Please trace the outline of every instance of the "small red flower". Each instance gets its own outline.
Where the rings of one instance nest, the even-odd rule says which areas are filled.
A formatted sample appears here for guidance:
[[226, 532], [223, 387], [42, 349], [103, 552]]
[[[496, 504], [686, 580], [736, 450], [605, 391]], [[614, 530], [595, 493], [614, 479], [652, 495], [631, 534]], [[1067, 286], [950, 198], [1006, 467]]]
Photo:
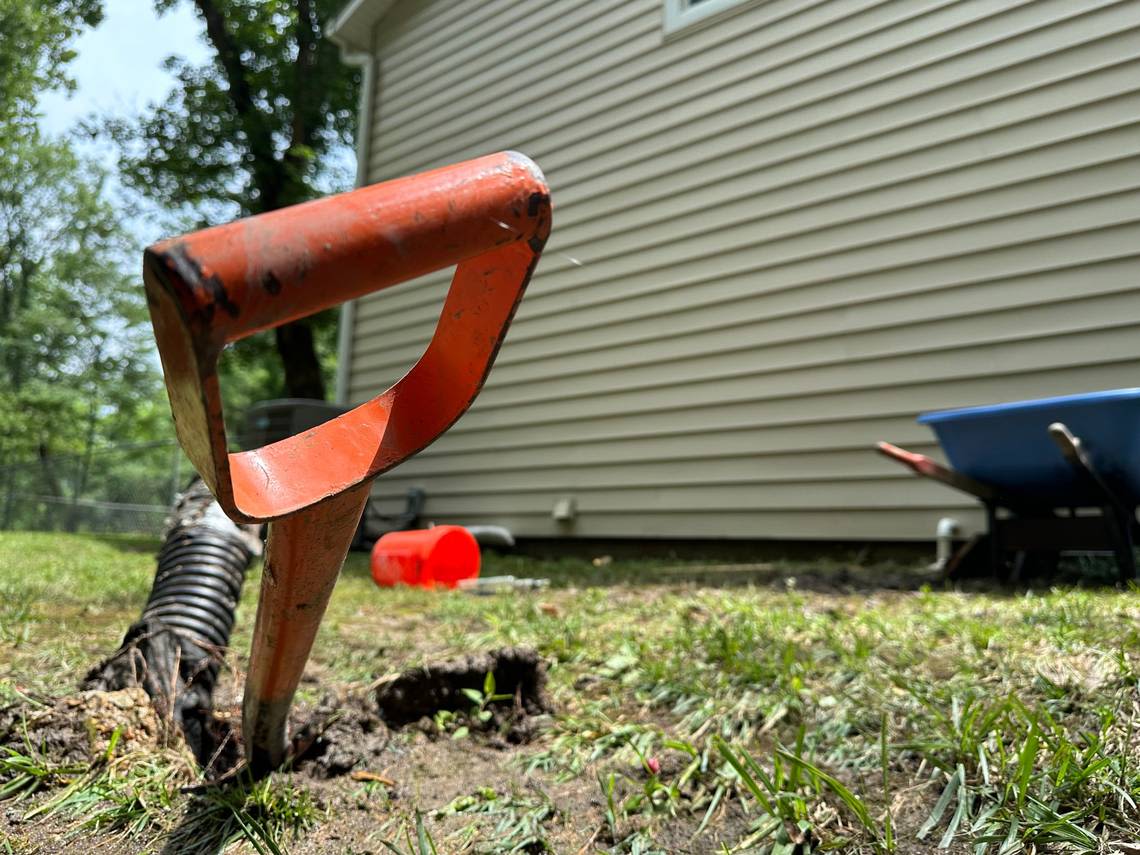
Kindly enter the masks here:
[[648, 769], [652, 774], [657, 775], [660, 771], [660, 761], [655, 757], [649, 757], [646, 761], [646, 765]]

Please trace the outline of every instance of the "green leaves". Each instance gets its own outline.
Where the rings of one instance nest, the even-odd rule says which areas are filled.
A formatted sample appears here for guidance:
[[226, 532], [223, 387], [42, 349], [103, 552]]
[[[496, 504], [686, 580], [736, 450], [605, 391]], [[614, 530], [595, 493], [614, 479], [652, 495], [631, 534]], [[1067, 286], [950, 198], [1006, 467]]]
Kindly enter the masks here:
[[[343, 5], [342, 0], [192, 0], [214, 59], [199, 66], [171, 57], [165, 65], [178, 81], [164, 102], [152, 104], [136, 119], [106, 119], [90, 132], [106, 134], [119, 148], [121, 180], [129, 187], [176, 215], [190, 228], [269, 211], [349, 188], [353, 179], [342, 166], [354, 136], [359, 70], [341, 64], [338, 50], [322, 33]], [[248, 338], [228, 348], [220, 367], [226, 411], [236, 417], [254, 401], [282, 396], [323, 398], [332, 381], [335, 361], [336, 314], [329, 311], [274, 332]], [[159, 12], [173, 8], [180, 0], [155, 0]], [[285, 329], [303, 333], [286, 336]]]
[[102, 0], [45, 0], [33, 3], [26, 0], [0, 0], [0, 92], [0, 147], [4, 147], [14, 135], [34, 131], [36, 101], [39, 93], [51, 89], [74, 87], [66, 72], [66, 66], [74, 57], [71, 43], [84, 28], [97, 25], [102, 16]]
[[[123, 151], [123, 175], [128, 185], [161, 204], [175, 208], [209, 212], [206, 218], [214, 220], [270, 210], [346, 187], [335, 181], [330, 186], [330, 153], [353, 142], [359, 71], [341, 64], [337, 48], [323, 36], [323, 29], [344, 4], [338, 0], [312, 0], [306, 3], [283, 0], [196, 0], [194, 5], [216, 58], [200, 67], [172, 58], [167, 65], [179, 82], [164, 103], [151, 105], [137, 121], [110, 121], [106, 126]], [[179, 0], [156, 0], [161, 12], [174, 7]]]
[[[134, 440], [145, 429], [164, 429], [168, 424], [166, 411], [154, 408], [159, 387], [157, 368], [150, 360], [150, 336], [141, 291], [124, 271], [128, 240], [103, 192], [105, 175], [100, 168], [76, 155], [68, 142], [41, 139], [34, 130], [10, 135], [0, 147], [0, 494], [79, 497], [90, 484], [92, 455], [97, 445]], [[0, 528], [14, 527], [25, 504], [8, 499], [0, 510]]]

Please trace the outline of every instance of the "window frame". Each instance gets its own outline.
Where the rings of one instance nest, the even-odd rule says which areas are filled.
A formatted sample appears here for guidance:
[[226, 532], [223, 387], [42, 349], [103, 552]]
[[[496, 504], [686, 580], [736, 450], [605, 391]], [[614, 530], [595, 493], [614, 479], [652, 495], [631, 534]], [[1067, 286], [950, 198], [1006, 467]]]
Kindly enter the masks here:
[[664, 0], [664, 34], [669, 36], [688, 29], [742, 6], [751, 0], [705, 0], [697, 5], [691, 5], [692, 0]]

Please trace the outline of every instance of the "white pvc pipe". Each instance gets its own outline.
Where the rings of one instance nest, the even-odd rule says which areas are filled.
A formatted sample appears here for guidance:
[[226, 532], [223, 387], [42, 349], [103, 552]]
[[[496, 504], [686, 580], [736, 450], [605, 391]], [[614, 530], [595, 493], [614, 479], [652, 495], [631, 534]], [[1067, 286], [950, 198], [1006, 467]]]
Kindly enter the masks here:
[[953, 554], [953, 539], [961, 533], [961, 525], [957, 519], [946, 517], [939, 519], [936, 529], [936, 561], [931, 565], [931, 569], [940, 570], [944, 569]]

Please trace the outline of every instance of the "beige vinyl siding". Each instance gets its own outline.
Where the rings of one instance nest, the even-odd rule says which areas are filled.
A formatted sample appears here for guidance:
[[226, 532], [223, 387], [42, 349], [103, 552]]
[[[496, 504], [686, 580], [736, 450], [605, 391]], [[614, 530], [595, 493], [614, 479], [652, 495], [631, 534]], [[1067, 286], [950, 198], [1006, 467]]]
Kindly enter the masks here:
[[[399, 0], [376, 27], [378, 68], [368, 175], [373, 182], [510, 147], [533, 156], [550, 180], [555, 208], [553, 236], [485, 390], [468, 414], [435, 446], [377, 481], [376, 495], [393, 508], [412, 484], [428, 490], [427, 517], [443, 522], [501, 523], [526, 536], [837, 538], [929, 538], [942, 514], [981, 524], [970, 501], [895, 468], [870, 450], [879, 438], [937, 455], [932, 437], [913, 417], [930, 409], [1140, 384], [1140, 4], [1129, 2], [916, 2], [753, 0], [699, 28], [664, 37], [661, 0]], [[363, 401], [397, 379], [421, 352], [434, 326], [449, 276], [443, 273], [360, 300], [353, 317], [349, 399]], [[571, 526], [553, 522], [550, 510], [563, 497], [575, 497], [579, 515]]]

